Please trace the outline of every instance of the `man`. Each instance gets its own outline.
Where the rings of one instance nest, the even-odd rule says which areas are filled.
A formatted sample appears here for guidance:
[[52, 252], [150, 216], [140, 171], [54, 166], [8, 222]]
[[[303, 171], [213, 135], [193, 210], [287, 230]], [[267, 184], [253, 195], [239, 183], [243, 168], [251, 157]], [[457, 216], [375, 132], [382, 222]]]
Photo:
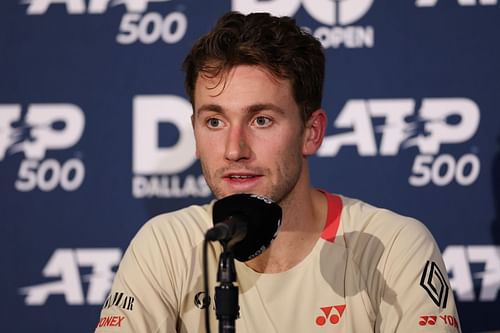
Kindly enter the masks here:
[[[236, 332], [458, 332], [459, 328], [457, 313], [441, 256], [431, 235], [421, 223], [355, 200], [317, 190], [310, 185], [307, 157], [316, 153], [322, 142], [327, 121], [321, 104], [324, 69], [324, 56], [319, 42], [296, 26], [294, 20], [261, 14], [228, 13], [221, 18], [211, 32], [196, 43], [184, 63], [187, 92], [193, 104], [192, 120], [197, 152], [207, 182], [217, 199], [239, 193], [251, 193], [271, 198], [282, 207], [283, 223], [276, 239], [264, 253], [244, 263], [236, 262], [240, 300], [239, 318], [236, 322]], [[193, 206], [154, 218], [143, 226], [131, 243], [120, 265], [110, 295], [105, 303], [96, 332], [204, 332], [204, 307], [210, 306], [213, 333], [217, 328], [213, 306], [213, 291], [208, 298], [203, 292], [202, 251], [205, 232], [212, 227], [212, 203], [204, 206]], [[210, 271], [214, 272], [221, 249], [220, 244], [211, 244], [209, 250]], [[211, 273], [210, 286], [216, 286], [215, 277]]]

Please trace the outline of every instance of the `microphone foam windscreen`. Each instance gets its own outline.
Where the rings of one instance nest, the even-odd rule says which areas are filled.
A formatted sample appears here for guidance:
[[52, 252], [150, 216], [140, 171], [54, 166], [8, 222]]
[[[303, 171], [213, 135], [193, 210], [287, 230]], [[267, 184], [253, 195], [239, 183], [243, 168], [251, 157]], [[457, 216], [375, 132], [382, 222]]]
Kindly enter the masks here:
[[235, 194], [221, 199], [215, 202], [213, 209], [213, 219], [214, 225], [223, 222], [232, 216], [239, 219], [247, 224], [247, 235], [243, 240], [235, 244], [233, 248], [234, 257], [238, 260], [244, 262], [249, 260], [259, 255], [270, 246], [271, 242], [276, 238], [280, 225], [281, 227], [282, 212], [281, 207], [268, 198], [252, 194]]

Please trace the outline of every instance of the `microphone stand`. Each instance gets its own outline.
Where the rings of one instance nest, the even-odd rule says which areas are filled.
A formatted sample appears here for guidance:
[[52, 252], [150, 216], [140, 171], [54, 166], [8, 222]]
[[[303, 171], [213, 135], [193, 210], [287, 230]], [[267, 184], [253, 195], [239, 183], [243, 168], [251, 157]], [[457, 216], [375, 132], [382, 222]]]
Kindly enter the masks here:
[[215, 294], [216, 316], [219, 321], [219, 333], [235, 333], [235, 321], [238, 317], [239, 313], [238, 296], [238, 287], [233, 284], [236, 282], [236, 272], [233, 254], [229, 249], [227, 242], [223, 242], [223, 251], [219, 258], [219, 263], [217, 275], [217, 280], [220, 284], [215, 289]]

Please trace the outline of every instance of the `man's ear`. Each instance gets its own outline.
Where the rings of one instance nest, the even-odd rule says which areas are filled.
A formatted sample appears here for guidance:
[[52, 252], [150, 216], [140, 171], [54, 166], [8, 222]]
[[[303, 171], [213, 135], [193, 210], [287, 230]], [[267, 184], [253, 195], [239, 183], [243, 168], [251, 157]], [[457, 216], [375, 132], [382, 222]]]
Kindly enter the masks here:
[[309, 156], [315, 154], [321, 145], [324, 137], [327, 124], [327, 116], [323, 109], [318, 109], [311, 114], [310, 118], [306, 121], [303, 146], [303, 150], [302, 152], [304, 156]]

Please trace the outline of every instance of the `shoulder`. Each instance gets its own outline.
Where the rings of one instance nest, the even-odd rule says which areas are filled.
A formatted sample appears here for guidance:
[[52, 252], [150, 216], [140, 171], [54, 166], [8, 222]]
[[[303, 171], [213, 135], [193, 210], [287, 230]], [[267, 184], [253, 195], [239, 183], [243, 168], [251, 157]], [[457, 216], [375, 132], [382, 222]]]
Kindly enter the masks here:
[[177, 262], [181, 266], [192, 260], [191, 255], [193, 249], [203, 244], [205, 232], [210, 228], [211, 224], [212, 204], [205, 205], [194, 205], [175, 211], [158, 215], [146, 222], [140, 229], [131, 241], [124, 256], [124, 261], [131, 261], [141, 263], [155, 262], [160, 258], [170, 258], [169, 260]]
[[374, 308], [388, 318], [394, 315], [407, 317], [418, 321], [418, 316], [414, 318], [413, 313], [415, 308], [422, 309], [422, 313], [432, 313], [443, 310], [438, 307], [443, 306], [449, 301], [452, 305], [445, 310], [454, 312], [453, 294], [439, 295], [439, 302], [435, 301], [436, 295], [424, 284], [429, 281], [429, 276], [436, 276], [437, 286], [443, 290], [448, 290], [449, 284], [446, 274], [446, 269], [438, 246], [431, 233], [425, 225], [416, 219], [398, 214], [389, 210], [375, 207], [359, 200], [342, 197], [343, 206], [341, 219], [342, 237], [337, 237], [343, 241], [352, 264], [350, 268], [353, 273], [361, 276]]
[[362, 233], [370, 235], [379, 239], [384, 242], [394, 238], [409, 237], [413, 239], [416, 237], [431, 237], [430, 233], [425, 225], [421, 222], [414, 218], [402, 215], [387, 209], [376, 207], [360, 200], [341, 196], [342, 202], [341, 222], [343, 231], [345, 235], [351, 234]]
[[194, 265], [195, 255], [199, 252], [197, 246], [203, 243], [205, 231], [211, 225], [211, 204], [201, 206], [192, 206], [172, 212], [156, 216], [144, 224], [132, 240], [121, 261], [114, 279], [111, 295], [126, 295], [135, 301], [133, 311], [117, 306], [111, 306], [103, 308], [102, 317], [119, 316], [126, 318], [124, 324], [126, 332], [158, 332], [161, 327], [168, 327], [167, 331], [174, 332], [176, 320], [184, 295], [190, 284], [189, 276], [198, 265]]
[[193, 206], [156, 216], [145, 223], [131, 241], [120, 263], [115, 281], [127, 280], [126, 284], [130, 284], [130, 280], [140, 280], [141, 277], [161, 289], [160, 285], [150, 281], [166, 281], [173, 286], [180, 283], [179, 276], [185, 277], [194, 258], [195, 249], [203, 245], [205, 232], [211, 225], [211, 204], [200, 206]]
[[342, 201], [341, 220], [337, 237], [338, 241], [343, 243], [352, 258], [362, 266], [375, 268], [388, 260], [403, 262], [412, 256], [417, 255], [423, 258], [434, 258], [440, 256], [440, 252], [432, 235], [425, 225], [416, 219], [396, 213], [386, 209], [376, 207], [359, 200], [340, 196]]
[[212, 203], [204, 205], [194, 205], [178, 210], [158, 215], [152, 218], [143, 225], [131, 242], [131, 246], [136, 246], [145, 243], [144, 245], [152, 245], [152, 243], [164, 244], [172, 247], [175, 243], [185, 246], [193, 246], [202, 242], [206, 231], [211, 227], [212, 219]]

